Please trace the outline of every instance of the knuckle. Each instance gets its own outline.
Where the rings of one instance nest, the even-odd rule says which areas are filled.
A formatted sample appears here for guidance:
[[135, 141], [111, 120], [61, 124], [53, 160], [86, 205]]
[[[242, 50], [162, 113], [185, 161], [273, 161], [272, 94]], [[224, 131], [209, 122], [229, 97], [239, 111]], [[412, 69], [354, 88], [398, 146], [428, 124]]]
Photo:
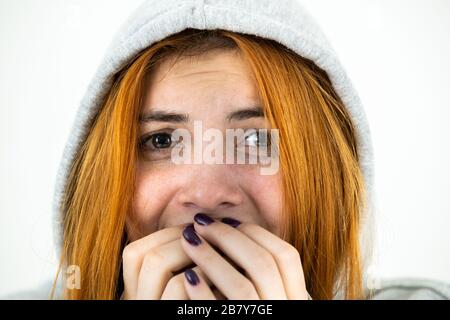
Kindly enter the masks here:
[[268, 253], [264, 250], [258, 250], [255, 255], [254, 261], [253, 263], [258, 266], [256, 267], [260, 270], [265, 270], [267, 271], [271, 269], [276, 266], [276, 264], [274, 258]]
[[244, 299], [249, 299], [254, 298], [255, 294], [255, 289], [252, 283], [247, 279], [243, 279], [236, 284], [237, 290], [236, 288], [236, 292], [238, 292], [240, 297]]
[[159, 251], [157, 248], [152, 249], [146, 253], [143, 259], [142, 267], [146, 270], [163, 265], [164, 263], [164, 257]]
[[179, 274], [179, 275], [174, 276], [168, 281], [167, 286], [166, 286], [168, 290], [182, 290], [184, 287], [183, 278], [183, 274]]
[[300, 260], [300, 255], [297, 249], [293, 246], [289, 244], [286, 244], [279, 250], [278, 255], [280, 260], [284, 262], [295, 262]]
[[122, 259], [124, 262], [125, 263], [131, 263], [137, 260], [138, 258], [138, 254], [133, 245], [131, 244], [129, 244], [123, 249], [122, 254]]

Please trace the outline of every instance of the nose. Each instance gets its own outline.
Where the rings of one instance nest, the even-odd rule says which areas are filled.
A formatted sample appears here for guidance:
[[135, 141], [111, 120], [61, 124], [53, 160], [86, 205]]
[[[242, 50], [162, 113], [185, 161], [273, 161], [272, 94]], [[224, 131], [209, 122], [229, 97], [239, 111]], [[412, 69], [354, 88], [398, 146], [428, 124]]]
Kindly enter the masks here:
[[194, 165], [190, 167], [191, 172], [189, 178], [177, 194], [176, 198], [177, 204], [187, 208], [194, 213], [198, 211], [212, 213], [210, 214], [221, 212], [226, 209], [232, 208], [242, 204], [244, 196], [242, 191], [239, 186], [238, 180], [232, 173], [228, 165]]

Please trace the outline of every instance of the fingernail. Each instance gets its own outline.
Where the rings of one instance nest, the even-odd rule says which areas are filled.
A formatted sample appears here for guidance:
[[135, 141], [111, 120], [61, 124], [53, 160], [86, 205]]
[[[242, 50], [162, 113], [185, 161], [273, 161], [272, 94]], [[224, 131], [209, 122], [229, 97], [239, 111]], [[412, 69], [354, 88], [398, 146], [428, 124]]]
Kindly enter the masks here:
[[194, 228], [193, 225], [188, 225], [190, 226], [186, 226], [183, 231], [183, 236], [186, 240], [188, 242], [192, 245], [196, 246], [200, 244], [201, 242], [201, 240], [196, 233]]
[[231, 226], [235, 228], [241, 224], [241, 222], [235, 219], [226, 217], [226, 218], [221, 219], [222, 222]]
[[187, 280], [190, 284], [195, 286], [196, 285], [200, 282], [200, 280], [198, 276], [195, 271], [191, 269], [187, 269], [184, 273]]
[[210, 224], [214, 222], [214, 221], [212, 218], [205, 214], [201, 213], [197, 213], [194, 217], [194, 221], [203, 226], [209, 225]]

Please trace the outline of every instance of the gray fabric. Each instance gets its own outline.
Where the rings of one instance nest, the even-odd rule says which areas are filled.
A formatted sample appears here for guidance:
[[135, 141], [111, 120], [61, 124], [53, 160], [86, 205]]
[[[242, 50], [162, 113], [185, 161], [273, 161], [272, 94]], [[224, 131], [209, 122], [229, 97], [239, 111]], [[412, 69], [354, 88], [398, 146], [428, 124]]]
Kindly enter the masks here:
[[386, 279], [382, 281], [379, 288], [366, 292], [374, 300], [450, 300], [450, 285], [438, 281], [427, 279], [417, 279], [405, 278], [403, 279]]

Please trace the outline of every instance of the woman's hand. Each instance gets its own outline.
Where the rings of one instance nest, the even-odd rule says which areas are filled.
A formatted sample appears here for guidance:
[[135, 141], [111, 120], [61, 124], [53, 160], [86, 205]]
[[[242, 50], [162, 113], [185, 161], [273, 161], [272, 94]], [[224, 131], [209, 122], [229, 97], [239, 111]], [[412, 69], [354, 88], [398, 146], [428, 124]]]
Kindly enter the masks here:
[[[127, 245], [123, 252], [123, 275], [125, 287], [122, 299], [282, 299], [307, 299], [300, 259], [297, 250], [292, 246], [258, 225], [245, 223], [241, 224], [231, 219], [222, 219], [229, 224], [213, 220], [205, 215], [196, 215], [195, 224], [183, 232], [185, 236], [195, 242], [195, 235], [201, 242], [196, 246], [188, 243], [182, 234], [183, 226], [172, 227], [158, 231]], [[195, 263], [197, 266], [182, 273], [176, 272]], [[220, 255], [210, 244], [221, 250], [226, 256]], [[236, 269], [235, 264], [245, 270], [244, 275]], [[188, 278], [195, 284], [188, 283]]]
[[[185, 272], [185, 278], [184, 282], [187, 294], [190, 299], [215, 299], [208, 283], [214, 284], [227, 299], [308, 299], [299, 253], [294, 247], [258, 225], [247, 223], [241, 223], [232, 219], [224, 219], [220, 222], [202, 214], [196, 214], [194, 225], [186, 227], [183, 231], [183, 238], [180, 243], [184, 251], [199, 268], [195, 268], [194, 272], [189, 270]], [[235, 263], [245, 271], [244, 275], [214, 249], [210, 244], [214, 245]], [[200, 268], [201, 274], [196, 273]]]
[[[174, 276], [175, 272], [192, 264], [192, 260], [187, 256], [181, 245], [181, 236], [182, 226], [178, 226], [158, 231], [131, 243], [126, 246], [122, 253], [123, 259], [123, 276], [125, 289], [123, 295], [123, 299], [188, 299], [183, 283], [183, 273]], [[196, 269], [201, 275], [201, 270]]]

